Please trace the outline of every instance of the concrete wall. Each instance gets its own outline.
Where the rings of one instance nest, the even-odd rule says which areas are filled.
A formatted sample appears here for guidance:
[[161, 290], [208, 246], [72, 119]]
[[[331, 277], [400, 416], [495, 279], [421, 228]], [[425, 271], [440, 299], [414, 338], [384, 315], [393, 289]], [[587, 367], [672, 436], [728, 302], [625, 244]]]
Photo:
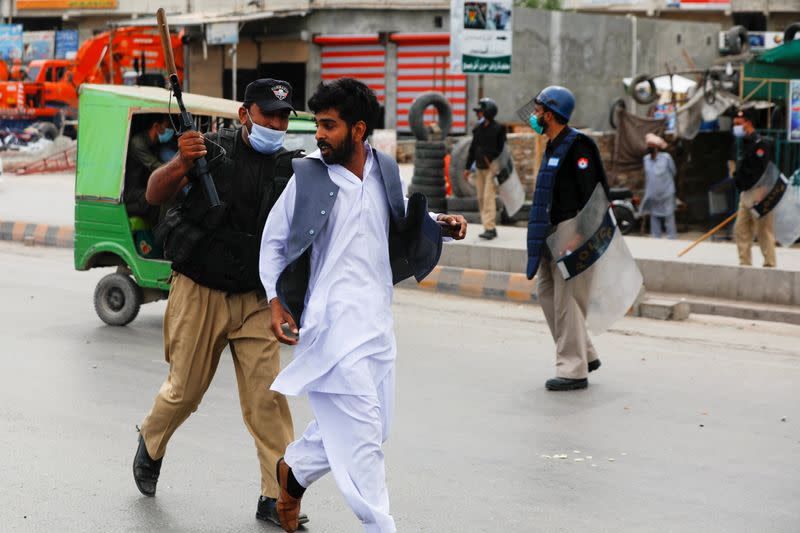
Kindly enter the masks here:
[[[551, 84], [563, 85], [572, 89], [578, 101], [573, 121], [575, 125], [601, 130], [608, 129], [609, 103], [615, 98], [624, 96], [621, 78], [632, 75], [633, 20], [629, 17], [546, 11], [523, 8], [515, 8], [512, 76], [484, 76], [484, 95], [495, 98], [500, 108], [500, 121], [519, 121], [515, 110], [530, 99], [542, 88]], [[682, 68], [688, 68], [680, 53], [684, 47], [699, 68], [707, 66], [717, 57], [717, 34], [720, 25], [644, 19], [636, 19], [637, 33], [636, 73], [665, 72], [665, 63]], [[469, 100], [477, 99], [477, 83], [472, 83]]]

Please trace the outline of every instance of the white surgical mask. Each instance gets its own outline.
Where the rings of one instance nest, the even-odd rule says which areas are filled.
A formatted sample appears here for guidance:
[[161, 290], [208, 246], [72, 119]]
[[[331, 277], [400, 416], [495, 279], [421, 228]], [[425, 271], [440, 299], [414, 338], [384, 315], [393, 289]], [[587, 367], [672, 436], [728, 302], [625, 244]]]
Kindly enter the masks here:
[[744, 127], [743, 125], [734, 125], [733, 130], [733, 135], [736, 137], [743, 137], [745, 136], [745, 132]]
[[253, 149], [260, 153], [267, 155], [271, 155], [280, 150], [283, 145], [286, 132], [281, 130], [275, 130], [256, 124], [247, 111], [247, 115], [251, 123], [251, 128], [248, 133], [248, 139]]

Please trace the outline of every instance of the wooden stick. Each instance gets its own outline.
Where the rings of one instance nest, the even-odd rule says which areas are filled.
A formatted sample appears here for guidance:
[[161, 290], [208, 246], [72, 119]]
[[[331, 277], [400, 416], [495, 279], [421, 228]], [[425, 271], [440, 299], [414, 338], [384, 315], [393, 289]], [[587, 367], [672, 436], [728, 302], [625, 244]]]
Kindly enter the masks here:
[[695, 241], [689, 246], [678, 254], [678, 257], [681, 257], [691, 250], [699, 244], [713, 235], [719, 231], [736, 217], [738, 213], [738, 211], [731, 215], [718, 225]]

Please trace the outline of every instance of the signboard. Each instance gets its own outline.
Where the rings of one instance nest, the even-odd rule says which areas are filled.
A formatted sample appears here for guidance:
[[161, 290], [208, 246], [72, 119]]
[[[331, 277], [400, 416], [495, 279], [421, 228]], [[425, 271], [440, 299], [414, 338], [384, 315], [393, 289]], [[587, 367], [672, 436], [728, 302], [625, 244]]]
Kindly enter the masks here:
[[55, 31], [33, 31], [33, 32], [23, 32], [23, 47], [24, 45], [23, 61], [28, 62], [33, 60], [46, 59], [53, 59], [55, 52]]
[[18, 11], [27, 10], [62, 10], [73, 9], [77, 10], [84, 9], [117, 9], [117, 0], [16, 0], [16, 7]]
[[666, 4], [668, 8], [682, 9], [687, 10], [704, 10], [731, 11], [731, 0], [667, 0]]
[[0, 58], [8, 62], [22, 58], [23, 50], [23, 26], [20, 24], [0, 24]]
[[487, 1], [461, 0], [451, 0], [451, 24], [450, 53], [451, 71], [455, 73], [472, 74], [496, 74], [511, 75], [511, 69], [513, 22], [512, 18], [513, 8], [513, 0], [491, 0]]
[[79, 45], [78, 30], [58, 30], [55, 35], [55, 59], [73, 59], [78, 51]]
[[789, 85], [789, 102], [788, 111], [789, 115], [787, 123], [788, 123], [788, 140], [791, 142], [800, 142], [800, 80], [790, 80]]
[[228, 45], [237, 44], [239, 41], [239, 31], [238, 22], [226, 22], [222, 23], [215, 23], [207, 24], [205, 28], [206, 38], [207, 45]]

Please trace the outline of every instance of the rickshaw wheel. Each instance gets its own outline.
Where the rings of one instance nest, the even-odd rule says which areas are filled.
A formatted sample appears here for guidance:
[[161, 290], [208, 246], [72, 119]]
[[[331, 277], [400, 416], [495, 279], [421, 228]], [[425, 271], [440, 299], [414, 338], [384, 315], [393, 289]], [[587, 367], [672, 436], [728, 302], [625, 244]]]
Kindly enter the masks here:
[[104, 277], [98, 282], [94, 295], [94, 305], [99, 318], [109, 325], [118, 326], [126, 325], [135, 319], [140, 309], [143, 299], [143, 295], [141, 289], [130, 276], [119, 273], [112, 273]]

